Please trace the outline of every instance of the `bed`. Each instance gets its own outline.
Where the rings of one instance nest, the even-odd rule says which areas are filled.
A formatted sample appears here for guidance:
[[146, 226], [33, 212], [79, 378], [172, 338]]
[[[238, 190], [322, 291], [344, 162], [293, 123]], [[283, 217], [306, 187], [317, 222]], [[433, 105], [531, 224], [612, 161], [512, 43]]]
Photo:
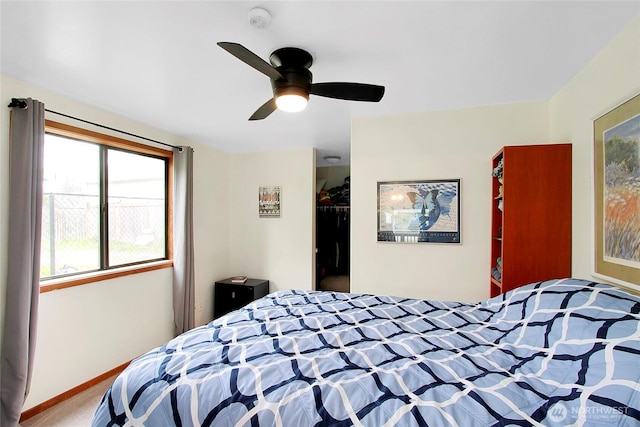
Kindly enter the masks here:
[[615, 287], [574, 279], [565, 279], [531, 284], [477, 304], [315, 291], [278, 291], [206, 325], [187, 332], [134, 360], [119, 376], [104, 395], [94, 415], [92, 426], [282, 426], [345, 425], [384, 426], [601, 425], [639, 425], [640, 417], [640, 298]]

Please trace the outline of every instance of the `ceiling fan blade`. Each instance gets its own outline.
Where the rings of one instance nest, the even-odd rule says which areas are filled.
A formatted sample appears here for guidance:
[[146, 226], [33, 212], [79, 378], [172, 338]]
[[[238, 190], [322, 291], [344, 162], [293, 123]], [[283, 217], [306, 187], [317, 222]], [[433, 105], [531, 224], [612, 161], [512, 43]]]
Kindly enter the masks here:
[[277, 106], [274, 97], [266, 102], [254, 112], [252, 116], [248, 119], [251, 121], [264, 119], [267, 117], [277, 109]]
[[381, 100], [385, 91], [385, 87], [376, 85], [357, 83], [335, 82], [329, 83], [315, 83], [311, 85], [310, 94], [326, 97], [347, 100], [373, 102], [377, 102]]
[[216, 44], [237, 58], [274, 80], [280, 79], [284, 79], [281, 73], [261, 58], [240, 44], [231, 42], [219, 42]]

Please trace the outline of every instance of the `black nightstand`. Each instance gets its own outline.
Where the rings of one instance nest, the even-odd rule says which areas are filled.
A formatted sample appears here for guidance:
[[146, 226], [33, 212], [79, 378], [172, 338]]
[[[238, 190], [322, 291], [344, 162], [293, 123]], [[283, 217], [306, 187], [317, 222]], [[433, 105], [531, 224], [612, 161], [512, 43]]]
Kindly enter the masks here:
[[242, 307], [259, 298], [263, 297], [269, 293], [269, 281], [260, 279], [247, 279], [246, 283], [240, 284], [231, 282], [231, 278], [215, 282], [214, 299], [214, 318], [218, 318], [225, 314]]

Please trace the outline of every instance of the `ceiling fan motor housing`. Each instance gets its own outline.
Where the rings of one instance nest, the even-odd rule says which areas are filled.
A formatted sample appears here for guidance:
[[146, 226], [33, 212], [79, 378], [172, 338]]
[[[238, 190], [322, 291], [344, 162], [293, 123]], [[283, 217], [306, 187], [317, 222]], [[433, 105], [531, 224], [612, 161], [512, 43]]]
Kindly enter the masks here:
[[270, 54], [270, 61], [273, 67], [287, 66], [299, 68], [310, 68], [313, 62], [312, 56], [306, 51], [302, 49], [293, 47], [287, 47], [283, 48], [277, 49]]
[[312, 79], [312, 73], [306, 69], [295, 69], [284, 67], [278, 67], [277, 70], [286, 78], [284, 79], [271, 80], [274, 97], [289, 94], [294, 94], [303, 96], [308, 100]]
[[274, 97], [276, 97], [287, 94], [294, 94], [302, 96], [308, 99], [312, 81], [312, 74], [309, 69], [313, 62], [312, 56], [304, 50], [298, 48], [286, 47], [274, 51], [270, 56], [270, 62], [285, 79], [272, 79], [271, 81]]

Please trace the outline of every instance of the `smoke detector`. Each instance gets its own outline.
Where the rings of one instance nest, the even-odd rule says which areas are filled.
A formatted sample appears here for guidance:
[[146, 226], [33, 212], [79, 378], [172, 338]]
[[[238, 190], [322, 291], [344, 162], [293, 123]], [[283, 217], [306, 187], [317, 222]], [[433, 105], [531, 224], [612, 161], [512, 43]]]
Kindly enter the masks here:
[[256, 28], [261, 29], [267, 28], [271, 22], [271, 15], [266, 9], [260, 8], [254, 8], [249, 11], [248, 18], [250, 25]]

